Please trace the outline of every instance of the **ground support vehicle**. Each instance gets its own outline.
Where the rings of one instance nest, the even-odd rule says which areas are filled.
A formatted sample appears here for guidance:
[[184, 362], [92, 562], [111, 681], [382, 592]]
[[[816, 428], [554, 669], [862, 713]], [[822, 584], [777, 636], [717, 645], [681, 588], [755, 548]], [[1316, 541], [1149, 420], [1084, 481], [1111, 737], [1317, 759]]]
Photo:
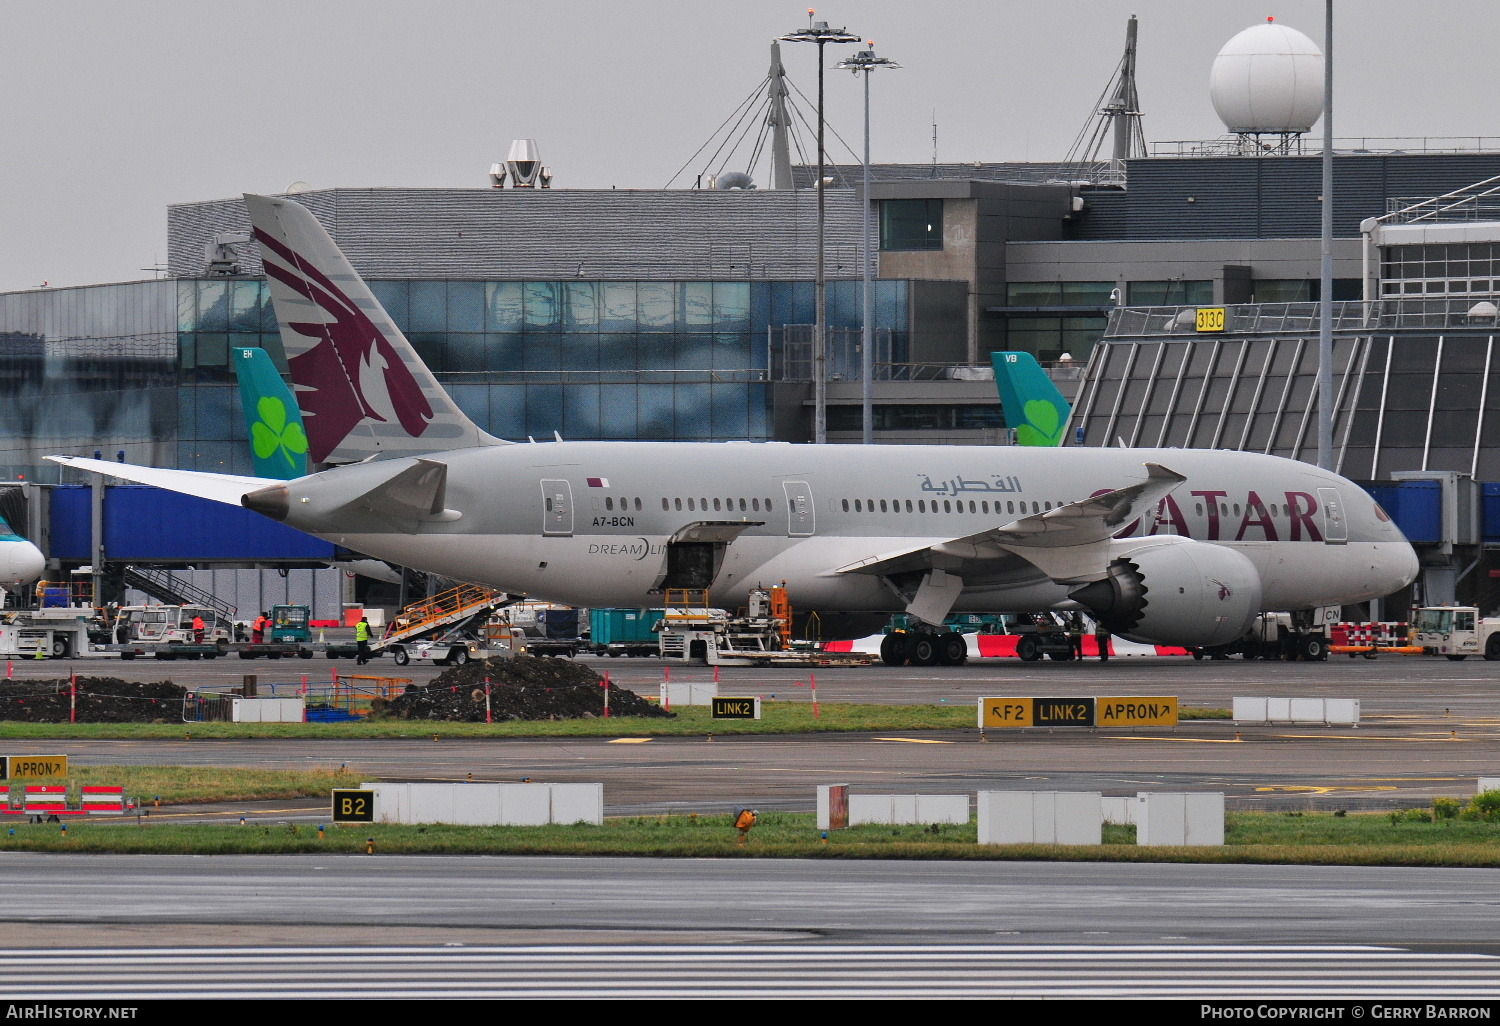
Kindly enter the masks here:
[[[453, 637], [455, 644], [468, 650], [469, 643], [479, 641], [496, 608], [509, 601], [501, 593], [475, 585], [464, 584], [434, 596], [407, 605], [393, 618], [382, 637], [369, 640], [368, 653], [373, 659], [390, 650], [394, 656], [399, 648], [398, 665], [404, 665], [418, 649], [418, 642], [431, 641], [450, 632], [461, 632]], [[327, 644], [324, 651], [329, 659], [355, 657], [358, 653], [358, 644]], [[435, 658], [447, 659], [447, 654]]]
[[148, 657], [162, 660], [215, 658], [236, 655], [242, 659], [266, 658], [270, 659], [293, 658], [312, 659], [315, 649], [310, 645], [262, 643], [233, 643], [223, 642], [199, 644], [174, 640], [165, 642], [149, 642], [118, 644], [99, 646], [102, 650], [118, 654], [121, 659]]
[[1477, 608], [1470, 606], [1419, 607], [1415, 612], [1411, 645], [1422, 650], [1425, 654], [1440, 655], [1456, 661], [1464, 659], [1470, 655], [1481, 655], [1488, 661], [1500, 660], [1500, 618], [1481, 617]]
[[67, 606], [25, 610], [9, 611], [0, 616], [0, 658], [16, 659], [55, 658], [87, 658], [109, 655], [104, 648], [91, 643], [90, 624], [96, 612], [88, 606]]
[[1332, 649], [1332, 627], [1338, 620], [1340, 607], [1324, 607], [1317, 609], [1286, 613], [1267, 612], [1259, 614], [1250, 631], [1236, 643], [1212, 648], [1193, 650], [1194, 657], [1224, 658], [1237, 653], [1246, 659], [1323, 661], [1327, 659]]
[[[231, 641], [231, 626], [229, 621], [215, 610], [206, 606], [184, 605], [144, 605], [118, 607], [110, 634], [114, 644], [153, 650], [173, 644], [207, 652]], [[198, 638], [192, 626], [195, 618], [201, 618], [205, 625], [202, 639]]]
[[[780, 666], [832, 666], [867, 665], [874, 657], [861, 653], [833, 653], [787, 646], [784, 618], [772, 614], [771, 593], [767, 591], [751, 592], [751, 603], [744, 616], [731, 616], [726, 610], [713, 608], [707, 604], [708, 592], [700, 590], [669, 590], [662, 618], [653, 628], [658, 634], [660, 656], [664, 658], [717, 665]], [[674, 597], [685, 604], [672, 605]]]
[[248, 643], [237, 643], [227, 646], [228, 650], [235, 652], [240, 659], [255, 659], [264, 657], [269, 659], [294, 658], [311, 659], [314, 654], [314, 647], [309, 643], [299, 643], [291, 641], [284, 642]]
[[589, 644], [581, 639], [559, 639], [526, 637], [523, 641], [525, 653], [532, 655], [574, 658]]
[[413, 661], [428, 662], [438, 665], [461, 665], [470, 661], [492, 658], [510, 658], [519, 653], [528, 653], [527, 640], [507, 624], [486, 623], [477, 628], [462, 626], [443, 632], [435, 636], [407, 642], [398, 642], [387, 646], [397, 666], [405, 666]]
[[270, 640], [275, 643], [309, 644], [313, 640], [311, 626], [311, 608], [305, 605], [274, 605], [271, 611], [271, 619], [272, 623]]
[[589, 649], [591, 641], [582, 636], [582, 630], [587, 630], [589, 611], [546, 603], [518, 603], [507, 608], [503, 617], [524, 643], [526, 653], [536, 656], [575, 657], [578, 653]]

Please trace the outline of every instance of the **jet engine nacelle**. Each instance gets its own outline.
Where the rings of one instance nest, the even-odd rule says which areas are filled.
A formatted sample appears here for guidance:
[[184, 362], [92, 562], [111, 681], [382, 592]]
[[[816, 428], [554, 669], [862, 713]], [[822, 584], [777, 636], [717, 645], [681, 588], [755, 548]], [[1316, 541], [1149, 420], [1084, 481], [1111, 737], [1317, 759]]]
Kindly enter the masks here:
[[1246, 557], [1230, 548], [1178, 537], [1164, 537], [1143, 544], [1136, 540], [1114, 542], [1107, 577], [1074, 590], [1069, 596], [1090, 610], [1101, 624], [1112, 633], [1138, 642], [1189, 647], [1206, 647], [1231, 643], [1245, 634], [1261, 609], [1262, 587], [1258, 571]]

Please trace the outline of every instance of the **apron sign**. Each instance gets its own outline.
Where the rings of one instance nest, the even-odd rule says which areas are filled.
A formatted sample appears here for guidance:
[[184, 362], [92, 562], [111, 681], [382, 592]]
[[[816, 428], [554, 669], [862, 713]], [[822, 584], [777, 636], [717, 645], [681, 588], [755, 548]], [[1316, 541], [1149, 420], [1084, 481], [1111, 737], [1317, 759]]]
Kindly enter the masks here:
[[761, 700], [757, 697], [736, 697], [718, 696], [712, 698], [712, 717], [716, 719], [720, 718], [761, 720]]
[[1177, 726], [1179, 712], [1178, 697], [1100, 697], [1096, 701], [1097, 727], [1146, 726]]
[[0, 758], [0, 779], [32, 779], [65, 777], [68, 773], [68, 758], [65, 754], [54, 756], [13, 756]]
[[978, 726], [982, 729], [989, 728], [1074, 726], [1083, 727], [1176, 726], [1178, 722], [1178, 699], [1174, 697], [1028, 697], [1024, 698], [983, 698], [978, 700]]

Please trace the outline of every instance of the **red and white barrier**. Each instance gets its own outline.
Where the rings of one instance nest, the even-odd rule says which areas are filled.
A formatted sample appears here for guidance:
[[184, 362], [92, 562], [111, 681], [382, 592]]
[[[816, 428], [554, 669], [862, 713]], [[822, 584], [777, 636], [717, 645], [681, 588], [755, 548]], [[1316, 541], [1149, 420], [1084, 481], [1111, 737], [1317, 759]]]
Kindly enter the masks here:
[[[970, 659], [983, 658], [1017, 658], [1016, 647], [1022, 635], [997, 635], [969, 634], [965, 636]], [[1131, 642], [1111, 636], [1108, 640], [1109, 657], [1182, 656], [1190, 655], [1189, 650], [1180, 647], [1149, 645]], [[851, 641], [828, 642], [822, 647], [829, 652], [878, 653], [884, 634], [878, 634]], [[1099, 654], [1097, 636], [1085, 633], [1082, 638], [1083, 658], [1096, 658]]]

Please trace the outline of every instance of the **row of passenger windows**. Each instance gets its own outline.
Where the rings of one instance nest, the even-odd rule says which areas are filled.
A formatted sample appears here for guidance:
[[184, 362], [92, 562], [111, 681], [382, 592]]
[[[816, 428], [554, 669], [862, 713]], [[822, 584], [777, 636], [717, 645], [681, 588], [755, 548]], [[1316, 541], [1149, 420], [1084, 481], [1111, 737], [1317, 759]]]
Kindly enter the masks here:
[[[662, 510], [733, 512], [772, 512], [773, 506], [771, 498], [679, 498], [661, 498]], [[843, 512], [890, 512], [929, 513], [929, 500], [843, 499], [841, 503]], [[1028, 515], [1040, 513], [1065, 504], [1061, 501], [1007, 501], [1002, 504], [998, 499], [993, 504], [993, 514]], [[930, 512], [991, 514], [991, 502], [987, 500], [940, 500], [933, 499], [930, 504]], [[642, 498], [605, 496], [605, 509], [611, 511], [643, 510]], [[1289, 504], [1272, 502], [1257, 508], [1246, 505], [1245, 512], [1268, 511], [1270, 515], [1292, 516], [1292, 510]], [[1218, 503], [1220, 516], [1241, 516], [1241, 504]], [[1195, 516], [1204, 516], [1204, 505], [1200, 502], [1194, 505]]]
[[[844, 499], [841, 506], [844, 512], [852, 511], [858, 512], [889, 512], [904, 512], [910, 512], [924, 513], [929, 512], [927, 500], [908, 500]], [[991, 513], [991, 503], [987, 500], [941, 500], [941, 507], [935, 498], [930, 504], [932, 513]], [[1012, 500], [1004, 503], [997, 501], [993, 503], [995, 514], [1001, 513], [1026, 515], [1048, 511], [1064, 503], [1050, 501], [1016, 502]]]
[[[770, 498], [691, 498], [664, 498], [660, 500], [664, 511], [674, 510], [729, 512], [772, 512], [773, 504]], [[643, 508], [642, 498], [606, 496], [604, 501], [605, 509], [609, 511], [619, 510], [624, 511], [632, 509], [640, 512]]]

